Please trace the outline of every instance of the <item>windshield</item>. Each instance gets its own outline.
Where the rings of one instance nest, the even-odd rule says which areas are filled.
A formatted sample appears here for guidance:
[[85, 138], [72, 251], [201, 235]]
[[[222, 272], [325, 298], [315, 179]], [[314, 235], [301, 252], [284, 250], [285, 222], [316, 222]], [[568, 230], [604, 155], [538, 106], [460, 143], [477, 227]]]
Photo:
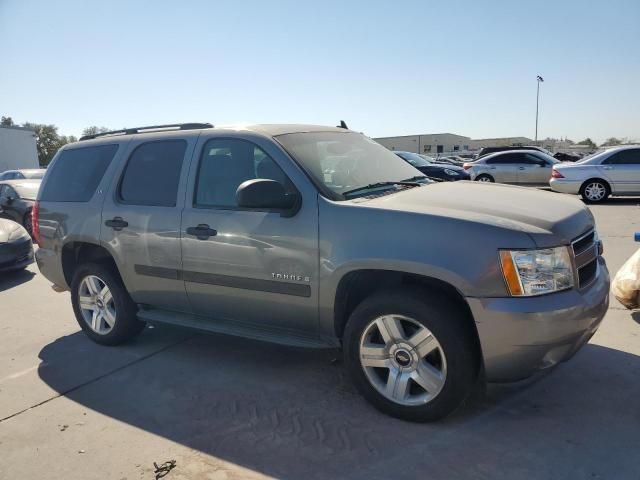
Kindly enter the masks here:
[[21, 172], [25, 178], [26, 179], [42, 179], [44, 175], [45, 171], [44, 169], [42, 170], [24, 170]]
[[395, 182], [412, 179], [422, 173], [387, 149], [364, 135], [350, 132], [310, 132], [279, 135], [277, 139], [294, 159], [304, 168], [321, 190], [336, 199], [347, 199], [342, 193], [359, 188], [384, 182]]
[[408, 162], [415, 167], [422, 167], [427, 166], [431, 163], [423, 157], [418, 154], [409, 152], [396, 152], [396, 154]]
[[594, 152], [584, 157], [575, 163], [579, 163], [581, 164], [594, 159], [594, 158], [598, 157], [604, 153], [607, 152], [607, 149], [599, 149]]

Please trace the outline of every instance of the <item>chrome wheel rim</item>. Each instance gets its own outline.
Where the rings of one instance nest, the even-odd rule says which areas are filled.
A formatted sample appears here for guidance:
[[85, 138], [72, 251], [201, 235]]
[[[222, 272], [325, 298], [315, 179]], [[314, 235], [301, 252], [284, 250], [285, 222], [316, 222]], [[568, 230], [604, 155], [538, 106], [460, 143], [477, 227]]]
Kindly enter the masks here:
[[423, 405], [433, 400], [441, 391], [446, 381], [447, 367], [445, 354], [440, 344], [431, 331], [417, 321], [401, 315], [386, 315], [374, 319], [365, 329], [360, 340], [360, 362], [366, 376], [373, 387], [388, 400], [404, 406]]
[[598, 201], [603, 199], [606, 193], [606, 188], [601, 183], [596, 182], [588, 184], [585, 188], [585, 195], [589, 200], [594, 201]]
[[482, 176], [477, 179], [480, 182], [491, 182], [491, 179], [489, 177], [485, 176]]
[[91, 330], [98, 334], [103, 335], [108, 334], [114, 327], [116, 320], [116, 310], [114, 300], [109, 288], [103, 280], [98, 277], [93, 275], [88, 275], [80, 283], [78, 290], [79, 307], [84, 320]]

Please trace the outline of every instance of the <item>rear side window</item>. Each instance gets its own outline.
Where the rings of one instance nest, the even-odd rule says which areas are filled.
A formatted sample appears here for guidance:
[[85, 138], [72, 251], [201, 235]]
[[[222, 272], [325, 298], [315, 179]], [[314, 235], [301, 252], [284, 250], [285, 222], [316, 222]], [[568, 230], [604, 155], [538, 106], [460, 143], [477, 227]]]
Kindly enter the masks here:
[[120, 200], [124, 203], [139, 205], [176, 207], [176, 202], [180, 176], [187, 144], [184, 140], [167, 140], [144, 143], [136, 148], [129, 159], [122, 178], [119, 191]]
[[609, 158], [603, 162], [604, 164], [625, 165], [640, 165], [640, 149], [630, 149], [628, 150], [623, 150], [613, 155]]
[[41, 200], [59, 202], [86, 202], [90, 200], [115, 154], [118, 148], [117, 144], [63, 150], [52, 167], [42, 191]]

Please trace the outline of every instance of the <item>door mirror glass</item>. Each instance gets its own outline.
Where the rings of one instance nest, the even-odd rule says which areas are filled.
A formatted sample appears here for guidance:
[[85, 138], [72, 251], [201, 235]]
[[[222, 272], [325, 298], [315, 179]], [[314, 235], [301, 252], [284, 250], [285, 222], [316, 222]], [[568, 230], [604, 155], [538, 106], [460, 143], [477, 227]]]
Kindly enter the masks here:
[[287, 194], [284, 186], [280, 183], [274, 180], [266, 179], [253, 179], [245, 181], [238, 186], [236, 193], [236, 199], [238, 206], [243, 208], [289, 210], [293, 208], [297, 202], [297, 194]]

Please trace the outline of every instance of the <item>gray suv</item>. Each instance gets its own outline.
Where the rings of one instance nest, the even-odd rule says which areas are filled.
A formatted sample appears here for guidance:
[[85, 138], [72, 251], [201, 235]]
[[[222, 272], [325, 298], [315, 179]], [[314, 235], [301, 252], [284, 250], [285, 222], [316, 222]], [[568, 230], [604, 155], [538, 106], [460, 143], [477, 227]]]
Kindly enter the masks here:
[[142, 331], [146, 322], [160, 322], [302, 347], [342, 347], [346, 365], [361, 393], [380, 410], [403, 419], [426, 421], [442, 418], [460, 406], [485, 381], [515, 381], [570, 358], [596, 331], [608, 306], [609, 277], [590, 211], [576, 199], [550, 193], [476, 182], [431, 182], [403, 160], [364, 135], [342, 128], [299, 125], [262, 125], [214, 128], [206, 123], [118, 131], [89, 137], [59, 150], [45, 176], [33, 214], [38, 267], [58, 290], [69, 290], [78, 324], [93, 341], [105, 345], [119, 345]]

